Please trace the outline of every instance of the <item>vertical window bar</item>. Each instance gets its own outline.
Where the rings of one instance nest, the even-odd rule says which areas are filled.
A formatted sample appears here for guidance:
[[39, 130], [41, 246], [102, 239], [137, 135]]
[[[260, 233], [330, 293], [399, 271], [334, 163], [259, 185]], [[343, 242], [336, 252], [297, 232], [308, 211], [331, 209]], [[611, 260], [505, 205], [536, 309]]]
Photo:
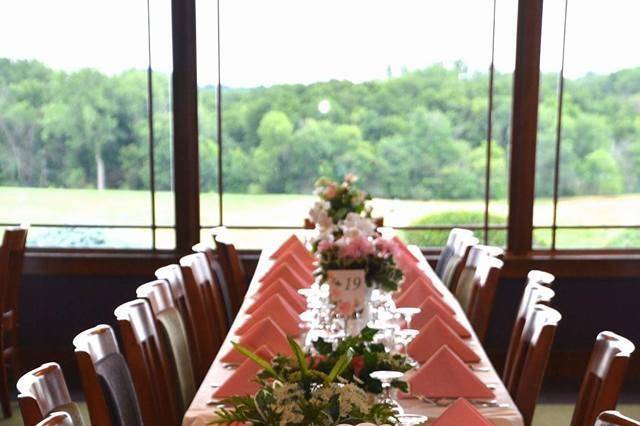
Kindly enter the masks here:
[[483, 228], [484, 234], [483, 243], [488, 245], [489, 219], [490, 187], [491, 173], [491, 158], [492, 136], [493, 103], [494, 81], [494, 75], [495, 69], [494, 65], [495, 57], [495, 40], [496, 18], [496, 4], [497, 0], [493, 0], [491, 24], [492, 28], [491, 43], [491, 58], [489, 70], [488, 104], [487, 119], [487, 138], [486, 161], [485, 179], [484, 220]]
[[217, 0], [217, 69], [218, 73], [217, 92], [217, 107], [216, 111], [217, 115], [217, 134], [218, 156], [217, 160], [218, 168], [218, 187], [219, 209], [219, 224], [221, 227], [224, 223], [223, 218], [223, 173], [222, 150], [222, 96], [221, 73], [221, 57], [220, 16], [220, 0]]
[[156, 213], [155, 192], [154, 143], [155, 143], [154, 130], [153, 97], [152, 66], [151, 37], [150, 0], [147, 0], [147, 25], [148, 47], [147, 90], [148, 88], [148, 129], [149, 179], [150, 188], [151, 210], [152, 249], [156, 250], [157, 246], [156, 241]]
[[565, 5], [563, 29], [562, 52], [560, 73], [558, 79], [558, 105], [557, 112], [556, 135], [556, 146], [555, 153], [554, 176], [553, 199], [552, 245], [551, 243], [551, 249], [556, 250], [557, 218], [557, 209], [559, 190], [560, 168], [561, 145], [562, 131], [562, 120], [564, 89], [564, 75], [567, 21], [568, 0], [565, 0]]

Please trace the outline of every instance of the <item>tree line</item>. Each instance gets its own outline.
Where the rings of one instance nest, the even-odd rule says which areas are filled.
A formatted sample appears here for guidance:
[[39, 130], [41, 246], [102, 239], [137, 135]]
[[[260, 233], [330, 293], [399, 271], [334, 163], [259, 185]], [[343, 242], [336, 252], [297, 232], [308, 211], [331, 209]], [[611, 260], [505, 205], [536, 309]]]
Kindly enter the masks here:
[[[222, 99], [222, 133], [224, 190], [233, 193], [309, 193], [317, 176], [338, 177], [349, 171], [356, 171], [362, 179], [361, 184], [377, 196], [424, 199], [467, 199], [483, 197], [486, 162], [488, 74], [468, 71], [462, 62], [450, 67], [435, 65], [382, 80], [357, 83], [334, 81], [242, 89], [224, 88]], [[148, 121], [147, 72], [132, 70], [109, 76], [89, 68], [73, 72], [54, 70], [37, 61], [15, 61], [0, 59], [0, 186], [145, 189], [149, 187]], [[565, 83], [561, 152], [560, 195], [640, 192], [640, 68], [603, 75], [588, 75]], [[491, 197], [505, 197], [507, 190], [512, 75], [497, 73], [494, 79], [494, 104], [492, 118]], [[541, 76], [536, 187], [538, 195], [551, 196], [556, 134], [556, 76]], [[170, 75], [153, 73], [153, 118], [156, 189], [171, 189], [171, 100]], [[213, 87], [199, 88], [200, 170], [202, 192], [217, 190], [216, 93]]]

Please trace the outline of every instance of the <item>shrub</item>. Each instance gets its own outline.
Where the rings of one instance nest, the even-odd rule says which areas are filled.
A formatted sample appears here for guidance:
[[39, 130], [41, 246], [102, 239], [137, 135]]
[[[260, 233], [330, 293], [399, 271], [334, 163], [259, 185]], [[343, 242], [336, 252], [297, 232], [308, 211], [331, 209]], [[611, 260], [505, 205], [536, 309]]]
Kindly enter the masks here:
[[[481, 226], [484, 224], [484, 213], [479, 211], [451, 211], [428, 214], [412, 222], [410, 226], [450, 226], [450, 227]], [[443, 247], [446, 243], [450, 230], [427, 230], [403, 231], [403, 237], [408, 242], [423, 247]], [[506, 246], [506, 230], [490, 230], [488, 237], [489, 244], [502, 247]], [[506, 225], [506, 217], [503, 216], [490, 214], [488, 222], [492, 225]], [[483, 239], [482, 231], [475, 231], [476, 236], [482, 241]]]

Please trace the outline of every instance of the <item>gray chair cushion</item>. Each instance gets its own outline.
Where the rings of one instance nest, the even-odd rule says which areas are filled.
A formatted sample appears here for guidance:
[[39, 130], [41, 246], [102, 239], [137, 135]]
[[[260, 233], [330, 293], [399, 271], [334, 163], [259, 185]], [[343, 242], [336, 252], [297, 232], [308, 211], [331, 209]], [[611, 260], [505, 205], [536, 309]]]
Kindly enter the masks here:
[[184, 324], [178, 310], [174, 308], [163, 310], [157, 317], [161, 336], [165, 347], [169, 353], [174, 371], [174, 376], [178, 381], [177, 385], [181, 402], [181, 406], [182, 412], [185, 412], [192, 400], [196, 392], [196, 388], [193, 370], [193, 365], [187, 340]]
[[142, 420], [139, 406], [132, 379], [128, 367], [124, 358], [120, 353], [112, 353], [96, 363], [95, 368], [100, 380], [100, 385], [104, 394], [107, 405], [110, 412], [113, 425], [124, 426], [142, 426]]

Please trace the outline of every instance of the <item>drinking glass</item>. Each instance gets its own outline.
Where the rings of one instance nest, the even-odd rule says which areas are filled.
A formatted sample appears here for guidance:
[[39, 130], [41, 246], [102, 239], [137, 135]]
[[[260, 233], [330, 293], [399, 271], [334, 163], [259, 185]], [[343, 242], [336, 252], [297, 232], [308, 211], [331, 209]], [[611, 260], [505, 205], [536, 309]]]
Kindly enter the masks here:
[[391, 383], [395, 380], [402, 378], [404, 374], [398, 371], [383, 370], [379, 370], [370, 373], [370, 377], [381, 382], [383, 391], [379, 399], [379, 403], [384, 403], [390, 405], [397, 414], [403, 414], [404, 410], [392, 396], [392, 390]]
[[415, 329], [401, 329], [396, 331], [396, 335], [397, 339], [403, 348], [402, 353], [406, 357], [407, 361], [412, 367], [416, 367], [419, 365], [418, 362], [411, 358], [408, 353], [408, 346], [415, 337], [418, 337], [419, 331]]
[[396, 416], [396, 418], [402, 426], [414, 426], [422, 424], [428, 421], [428, 417], [423, 415], [415, 414], [401, 414]]
[[421, 312], [421, 308], [415, 307], [399, 307], [401, 308], [396, 308], [395, 312], [401, 316], [404, 320], [406, 324], [406, 328], [411, 328], [411, 321], [412, 317], [420, 313]]

